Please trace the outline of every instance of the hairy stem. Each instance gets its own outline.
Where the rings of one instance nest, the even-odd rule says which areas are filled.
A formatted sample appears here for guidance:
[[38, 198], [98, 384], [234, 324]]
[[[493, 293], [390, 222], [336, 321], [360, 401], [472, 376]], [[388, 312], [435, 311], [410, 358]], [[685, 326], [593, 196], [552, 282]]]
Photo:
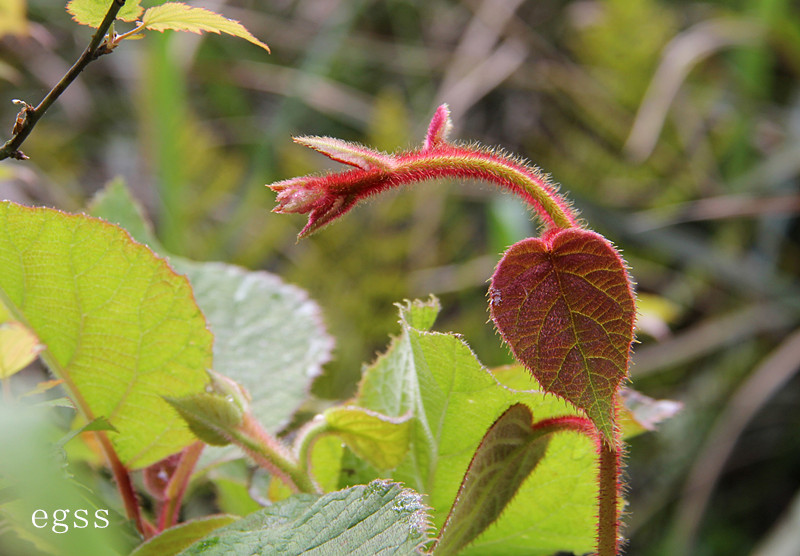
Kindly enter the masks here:
[[31, 108], [26, 105], [20, 113], [23, 119], [11, 138], [0, 149], [0, 160], [11, 157], [21, 159], [27, 158], [19, 149], [39, 120], [47, 110], [89, 64], [103, 54], [111, 52], [102, 46], [102, 42], [120, 10], [125, 4], [126, 0], [112, 0], [109, 9], [84, 52], [70, 69], [35, 108]]
[[400, 180], [406, 175], [414, 179], [428, 179], [448, 177], [471, 178], [492, 182], [517, 194], [533, 207], [544, 222], [547, 228], [555, 227], [562, 228], [578, 227], [577, 218], [568, 205], [544, 176], [509, 159], [495, 155], [490, 156], [478, 151], [477, 153], [460, 147], [450, 146], [435, 150], [410, 160], [400, 160], [396, 173]]
[[535, 423], [532, 427], [533, 430], [537, 430], [548, 433], [552, 432], [569, 431], [578, 432], [596, 440], [598, 432], [590, 419], [576, 415], [566, 415], [568, 416], [555, 417], [542, 420]]
[[249, 414], [245, 414], [241, 425], [232, 436], [232, 440], [246, 451], [246, 452], [257, 464], [282, 480], [295, 492], [320, 493], [319, 489], [303, 466], [298, 463], [286, 447], [278, 440], [265, 431], [261, 425]]
[[310, 475], [310, 459], [311, 449], [316, 441], [329, 430], [329, 425], [322, 416], [318, 416], [306, 424], [298, 431], [297, 439], [295, 441], [295, 451], [298, 464], [306, 473]]
[[599, 487], [598, 529], [597, 552], [598, 556], [617, 556], [619, 549], [619, 528], [620, 524], [618, 503], [620, 491], [620, 461], [619, 448], [611, 445], [588, 418], [577, 416], [563, 416], [543, 420], [535, 424], [533, 428], [549, 432], [570, 431], [580, 432], [596, 441], [599, 461], [599, 473], [598, 477]]
[[605, 439], [601, 438], [599, 442], [599, 503], [598, 526], [598, 542], [597, 547], [599, 556], [617, 556], [619, 548], [619, 528], [620, 524], [618, 502], [619, 497], [620, 463], [620, 455], [616, 447], [610, 445]]
[[152, 536], [155, 532], [150, 524], [146, 524], [142, 517], [137, 496], [132, 483], [129, 472], [119, 459], [105, 431], [95, 431], [95, 434], [100, 444], [114, 477], [124, 505], [128, 519], [132, 520], [140, 534], [146, 539]]

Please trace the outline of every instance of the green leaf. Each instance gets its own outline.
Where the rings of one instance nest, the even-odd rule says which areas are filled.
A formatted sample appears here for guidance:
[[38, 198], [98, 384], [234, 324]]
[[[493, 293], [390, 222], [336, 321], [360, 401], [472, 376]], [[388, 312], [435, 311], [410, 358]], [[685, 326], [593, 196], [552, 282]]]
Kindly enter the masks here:
[[119, 225], [127, 231], [136, 241], [149, 246], [158, 253], [166, 254], [163, 248], [155, 237], [152, 227], [146, 219], [141, 206], [133, 199], [122, 178], [115, 178], [107, 183], [105, 187], [96, 193], [89, 203], [88, 213], [94, 216], [99, 217]]
[[606, 239], [591, 230], [568, 228], [541, 238], [528, 238], [511, 246], [497, 265], [490, 288], [490, 310], [497, 328], [517, 359], [525, 365], [546, 391], [566, 399], [585, 411], [611, 445], [615, 444], [616, 395], [621, 383], [627, 376], [636, 309], [631, 284], [621, 256]]
[[[518, 390], [505, 387], [483, 366], [459, 336], [419, 330], [409, 325], [409, 321], [429, 325], [439, 312], [438, 302], [434, 299], [425, 303], [417, 301], [405, 303], [400, 310], [402, 331], [388, 350], [366, 371], [354, 404], [391, 416], [402, 416], [411, 411], [413, 418], [409, 452], [391, 477], [427, 495], [426, 502], [431, 506], [434, 525], [441, 527], [452, 505], [473, 455], [490, 426], [513, 404], [522, 403], [530, 407], [537, 419], [578, 414], [578, 410], [568, 402], [536, 390]], [[594, 547], [597, 491], [595, 446], [591, 440], [581, 435], [564, 433], [553, 436], [546, 454], [532, 475], [528, 477], [498, 520], [466, 549], [465, 554], [511, 554], [548, 556], [560, 550], [586, 553]], [[530, 375], [518, 365], [514, 382], [533, 385]]]
[[0, 379], [5, 379], [21, 370], [31, 363], [43, 348], [35, 334], [20, 322], [14, 321], [0, 322]]
[[203, 391], [207, 378], [205, 370], [211, 363], [212, 337], [194, 300], [189, 283], [143, 245], [135, 243], [125, 231], [99, 220], [82, 215], [70, 215], [51, 209], [25, 207], [4, 201], [0, 207], [0, 296], [7, 308], [33, 330], [47, 349], [41, 355], [54, 374], [62, 379], [71, 397], [88, 412], [87, 419], [103, 416], [120, 432], [109, 436], [121, 460], [130, 468], [144, 467], [186, 447], [195, 439], [177, 413], [161, 398], [165, 395], [180, 397]]
[[428, 540], [425, 508], [418, 494], [389, 481], [374, 481], [368, 485], [360, 485], [321, 496], [309, 495], [296, 495], [263, 509], [214, 532], [182, 552], [182, 556], [199, 555], [208, 556], [266, 554], [303, 554], [309, 556], [324, 556], [336, 554], [417, 554], [416, 549]]
[[230, 515], [214, 515], [185, 522], [164, 531], [142, 544], [133, 551], [129, 556], [175, 556], [198, 540], [208, 535], [213, 531], [237, 521], [238, 517]]
[[247, 483], [224, 477], [213, 477], [212, 480], [216, 493], [216, 504], [219, 509], [225, 513], [231, 514], [239, 516], [244, 516], [255, 511], [259, 510], [262, 506], [252, 499], [248, 491]]
[[402, 418], [390, 417], [356, 406], [332, 407], [323, 413], [330, 430], [342, 439], [352, 451], [378, 469], [391, 469], [397, 466], [407, 453], [411, 428], [410, 414]]
[[177, 271], [185, 273], [194, 288], [195, 295], [215, 336], [214, 357], [215, 371], [234, 380], [250, 393], [252, 413], [264, 427], [274, 432], [284, 425], [306, 395], [311, 382], [321, 371], [322, 364], [328, 360], [333, 341], [325, 332], [318, 305], [309, 298], [306, 292], [267, 272], [251, 271], [223, 263], [196, 263], [184, 260], [171, 259]]
[[147, 9], [142, 18], [142, 22], [145, 28], [158, 31], [172, 30], [193, 32], [199, 34], [204, 31], [216, 33], [226, 33], [246, 40], [264, 49], [269, 53], [269, 47], [255, 37], [242, 25], [237, 21], [226, 18], [219, 14], [202, 8], [192, 7], [182, 3], [170, 2]]
[[[187, 275], [192, 285], [195, 296], [214, 334], [214, 370], [234, 380], [251, 394], [251, 412], [265, 428], [274, 433], [282, 427], [307, 395], [310, 383], [322, 371], [322, 364], [329, 360], [334, 341], [325, 331], [319, 307], [302, 289], [285, 283], [276, 276], [265, 272], [251, 272], [235, 266], [219, 263], [197, 263], [171, 256], [170, 261], [176, 270]], [[113, 182], [91, 203], [92, 214], [119, 224], [135, 234], [136, 239], [158, 248], [139, 207], [122, 184]], [[205, 450], [201, 461], [208, 463], [234, 453], [232, 448]]]
[[[67, 4], [66, 9], [77, 23], [97, 28], [101, 24], [111, 5], [113, 0], [70, 0]], [[116, 19], [129, 22], [137, 20], [142, 13], [143, 9], [140, 4], [140, 0], [127, 0], [118, 13]]]
[[497, 519], [520, 487], [544, 456], [553, 430], [538, 430], [532, 427], [533, 416], [529, 408], [523, 404], [515, 404], [499, 417], [485, 435], [471, 462], [453, 506], [439, 536], [435, 551], [435, 555], [455, 554], [474, 539]]

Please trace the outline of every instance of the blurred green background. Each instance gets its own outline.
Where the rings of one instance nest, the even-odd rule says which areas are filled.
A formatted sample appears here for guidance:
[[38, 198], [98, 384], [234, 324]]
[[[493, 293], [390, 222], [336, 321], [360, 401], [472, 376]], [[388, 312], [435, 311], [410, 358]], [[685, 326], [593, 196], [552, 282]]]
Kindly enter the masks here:
[[[795, 555], [800, 553], [800, 230], [800, 6], [787, 0], [632, 1], [478, 0], [210, 0], [198, 3], [239, 21], [272, 48], [271, 55], [246, 42], [229, 37], [152, 32], [92, 64], [39, 124], [23, 148], [31, 161], [0, 163], [0, 198], [76, 211], [110, 179], [121, 175], [148, 211], [162, 243], [173, 252], [202, 260], [222, 260], [274, 272], [307, 290], [322, 305], [327, 326], [338, 342], [334, 360], [313, 388], [318, 398], [341, 399], [352, 393], [364, 362], [371, 361], [397, 329], [394, 302], [435, 293], [445, 307], [437, 329], [459, 331], [489, 367], [510, 361], [488, 321], [485, 284], [505, 247], [537, 231], [522, 204], [490, 187], [471, 183], [431, 183], [374, 200], [308, 240], [295, 242], [304, 218], [270, 214], [275, 197], [263, 184], [332, 167], [328, 159], [291, 143], [292, 134], [332, 135], [389, 150], [416, 146], [436, 105], [449, 102], [455, 121], [454, 138], [502, 147], [527, 158], [551, 173], [590, 224], [622, 248], [638, 283], [642, 315], [632, 376], [635, 387], [649, 396], [680, 400], [685, 410], [659, 429], [632, 441], [629, 452], [629, 555]], [[8, 137], [16, 112], [13, 97], [36, 104], [81, 53], [93, 31], [71, 21], [61, 1], [28, 0], [25, 28], [0, 9], [0, 107], [0, 124]]]

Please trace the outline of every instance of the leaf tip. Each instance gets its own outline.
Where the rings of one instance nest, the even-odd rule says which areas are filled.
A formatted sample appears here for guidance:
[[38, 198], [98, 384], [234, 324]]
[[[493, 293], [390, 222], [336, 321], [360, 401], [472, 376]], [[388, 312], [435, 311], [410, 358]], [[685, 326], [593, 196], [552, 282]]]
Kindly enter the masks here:
[[449, 106], [444, 102], [436, 110], [431, 120], [424, 143], [423, 150], [428, 150], [446, 143], [449, 134], [452, 128], [452, 123]]

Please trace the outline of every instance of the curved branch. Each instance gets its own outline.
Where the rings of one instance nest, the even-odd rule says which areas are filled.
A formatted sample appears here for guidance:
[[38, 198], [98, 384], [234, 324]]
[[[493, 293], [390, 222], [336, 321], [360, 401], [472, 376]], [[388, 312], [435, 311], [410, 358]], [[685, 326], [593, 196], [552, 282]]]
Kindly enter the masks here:
[[85, 51], [70, 69], [35, 108], [21, 101], [16, 102], [23, 105], [18, 115], [13, 131], [13, 135], [0, 149], [0, 159], [13, 158], [20, 160], [24, 160], [28, 158], [19, 148], [26, 139], [45, 112], [69, 86], [85, 68], [88, 64], [104, 54], [111, 53], [111, 48], [104, 40], [107, 32], [116, 18], [119, 11], [125, 4], [126, 0], [113, 0], [105, 17], [97, 29]]

